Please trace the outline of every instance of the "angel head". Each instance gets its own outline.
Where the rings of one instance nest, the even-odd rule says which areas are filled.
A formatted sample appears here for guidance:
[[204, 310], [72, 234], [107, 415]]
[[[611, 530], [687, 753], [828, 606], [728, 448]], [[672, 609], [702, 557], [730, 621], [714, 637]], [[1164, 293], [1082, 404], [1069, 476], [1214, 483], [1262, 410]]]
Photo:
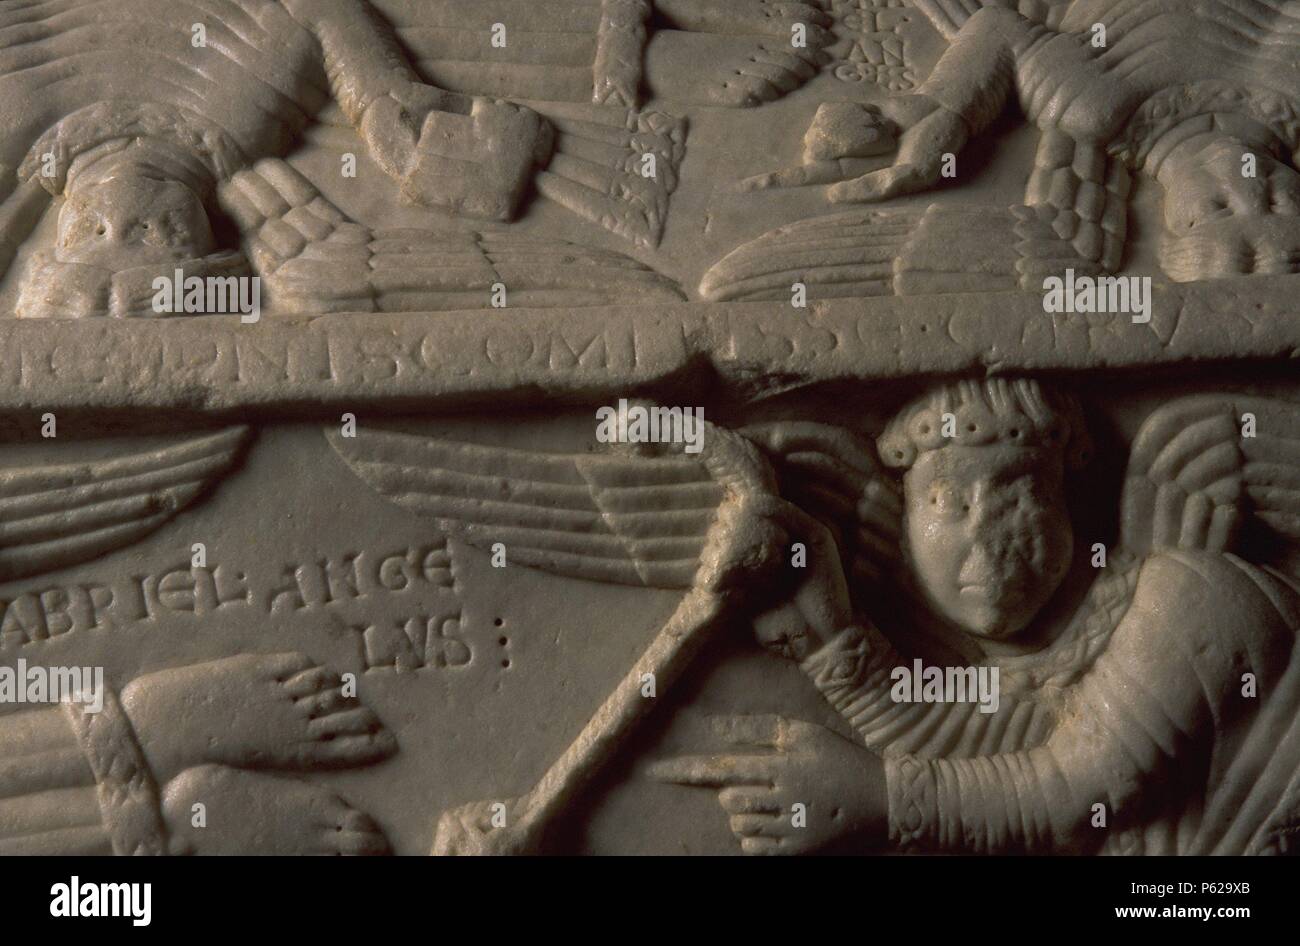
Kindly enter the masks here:
[[1251, 274], [1288, 274], [1300, 270], [1300, 173], [1266, 147], [1256, 147], [1226, 136], [1208, 136], [1185, 143], [1176, 156], [1160, 168], [1160, 178], [1165, 185], [1165, 234], [1161, 248], [1162, 266], [1173, 280], [1183, 282]]
[[201, 193], [210, 182], [184, 165], [198, 165], [192, 157], [182, 163], [176, 149], [141, 144], [128, 146], [105, 155], [87, 155], [78, 159], [70, 170], [64, 192], [65, 200], [58, 217], [57, 254], [64, 261], [121, 269], [193, 258], [211, 252], [215, 242]]
[[18, 317], [67, 317], [138, 314], [151, 297], [145, 293], [156, 275], [170, 275], [179, 267], [188, 275], [225, 274], [239, 255], [218, 251], [203, 197], [212, 183], [200, 161], [148, 141], [123, 145], [113, 143], [77, 159], [67, 175], [58, 216], [56, 242], [52, 250], [35, 254], [22, 285], [17, 310]]
[[904, 548], [918, 583], [933, 610], [960, 628], [981, 637], [1001, 640], [1023, 630], [1056, 590], [1068, 570], [1073, 552], [1073, 533], [1065, 499], [1065, 471], [1086, 462], [1090, 450], [1080, 410], [1072, 398], [1047, 391], [1034, 381], [996, 379], [943, 386], [902, 410], [877, 441], [880, 455], [885, 464], [904, 471]]

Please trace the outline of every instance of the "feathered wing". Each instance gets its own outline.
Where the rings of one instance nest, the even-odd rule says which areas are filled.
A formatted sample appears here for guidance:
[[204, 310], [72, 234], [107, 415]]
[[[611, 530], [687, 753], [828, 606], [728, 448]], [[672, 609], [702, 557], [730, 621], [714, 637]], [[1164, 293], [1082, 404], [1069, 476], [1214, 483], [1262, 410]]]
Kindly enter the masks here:
[[[1063, 131], [1043, 129], [1023, 204], [1004, 207], [932, 205], [911, 223], [892, 266], [891, 291], [901, 296], [966, 292], [1026, 291], [1042, 292], [1045, 278], [1073, 271], [1078, 275], [1098, 276], [1118, 272], [1123, 261], [1127, 237], [1131, 175], [1125, 163], [1096, 142], [1078, 141]], [[894, 210], [890, 221], [907, 219]], [[823, 295], [810, 289], [809, 298]]]
[[[888, 295], [906, 296], [954, 293], [1042, 292], [1044, 279], [1071, 270], [1082, 276], [1117, 272], [1123, 261], [1128, 229], [1128, 204], [1132, 183], [1128, 165], [1097, 142], [1079, 141], [1062, 131], [1050, 128], [1043, 130], [1022, 205], [1002, 206], [935, 204], [923, 209], [868, 209], [819, 217], [782, 226], [734, 249], [707, 272], [699, 288], [704, 299], [712, 301], [788, 299], [794, 283], [803, 283], [809, 300]], [[1016, 9], [1032, 21], [1056, 28], [1070, 0], [1005, 0], [918, 0], [917, 6], [949, 41], [972, 16], [985, 6]]]
[[[671, 196], [676, 189], [686, 148], [687, 121], [659, 110], [587, 109], [585, 119], [570, 115], [558, 107], [548, 108], [545, 116], [557, 130], [556, 150], [547, 168], [536, 173], [538, 192], [585, 219], [647, 250], [659, 245], [669, 213]], [[645, 155], [653, 155], [656, 163], [653, 176], [643, 174]]]
[[[1117, 271], [1122, 262], [1127, 231], [1128, 201], [1132, 181], [1126, 164], [1095, 142], [1078, 141], [1059, 129], [1044, 129], [1026, 191], [1025, 205], [1009, 208], [1010, 220], [1000, 208], [983, 211], [991, 217], [996, 239], [1008, 225], [1020, 287], [1029, 291], [1041, 290], [1043, 278], [1072, 269], [1081, 274], [1095, 275]], [[1014, 9], [1031, 22], [1057, 30], [1073, 0], [915, 0], [915, 5], [950, 42], [969, 18], [987, 6]], [[900, 273], [900, 294], [945, 291], [943, 277], [958, 270], [946, 263], [954, 237], [968, 234], [977, 239], [982, 230], [976, 220], [964, 229], [957, 220], [931, 226], [933, 242], [923, 232], [908, 250], [916, 259], [903, 261], [902, 269], [918, 271], [910, 276]]]
[[859, 210], [808, 219], [776, 228], [732, 250], [708, 270], [699, 286], [702, 298], [708, 301], [789, 301], [794, 283], [804, 284], [809, 300], [893, 295], [895, 265], [923, 214], [906, 210]]
[[267, 304], [280, 310], [313, 312], [436, 311], [484, 308], [495, 285], [509, 285], [511, 305], [538, 306], [674, 302], [683, 298], [672, 280], [615, 251], [580, 246], [561, 240], [542, 241], [505, 232], [439, 231], [409, 228], [375, 230], [353, 221], [316, 189], [315, 185], [283, 159], [268, 158], [233, 175], [217, 192], [222, 207], [244, 234], [244, 248], [256, 271], [266, 279]]
[[1223, 394], [1191, 397], [1171, 403], [1150, 416], [1133, 445], [1122, 499], [1121, 546], [1125, 552], [1139, 558], [1159, 549], [1173, 548], [1233, 552], [1248, 521], [1263, 527], [1290, 542], [1300, 541], [1300, 404], [1244, 395]]
[[1044, 130], [1022, 204], [1010, 207], [934, 204], [922, 211], [907, 209], [869, 209], [818, 217], [781, 226], [733, 250], [706, 272], [699, 291], [707, 301], [788, 301], [794, 283], [804, 284], [809, 300], [890, 295], [907, 296], [967, 292], [1042, 291], [1044, 279], [1072, 269], [1081, 276], [1116, 272], [1122, 264], [1126, 239], [1131, 176], [1125, 164], [1094, 143], [1078, 142], [1063, 132]]
[[1049, 648], [1030, 655], [1002, 660], [1003, 672], [1026, 672], [1038, 686], [1050, 681], [1062, 687], [1088, 668], [1128, 609], [1143, 560], [1161, 550], [1237, 551], [1242, 535], [1263, 529], [1293, 549], [1300, 543], [1300, 404], [1244, 395], [1218, 394], [1182, 398], [1160, 408], [1147, 419], [1133, 443], [1121, 497], [1119, 541], [1068, 630]]
[[72, 464], [17, 468], [0, 471], [0, 580], [12, 580], [79, 563], [131, 543], [152, 532], [184, 508], [233, 466], [248, 438], [248, 427], [235, 427], [210, 435], [186, 439], [166, 448], [145, 450], [111, 459]]
[[1017, 268], [1023, 290], [1041, 291], [1043, 278], [1073, 269], [1080, 275], [1101, 275], [1118, 271], [1123, 261], [1128, 229], [1128, 204], [1133, 180], [1126, 164], [1095, 142], [1078, 141], [1059, 129], [1044, 129], [1026, 190], [1025, 205], [1011, 208], [1016, 236]]
[[913, 0], [914, 6], [923, 13], [935, 28], [950, 42], [966, 22], [984, 7], [998, 7], [1016, 10], [1032, 22], [1056, 28], [1073, 0]]
[[[1252, 551], [1280, 546], [1293, 569], [1300, 544], [1300, 403], [1242, 395], [1223, 394], [1191, 397], [1170, 403], [1149, 418], [1133, 445], [1122, 504], [1121, 547], [1126, 555], [1137, 560], [1162, 549], [1189, 549], [1231, 553], [1263, 531], [1274, 541], [1252, 546]], [[1300, 695], [1295, 688], [1295, 665], [1260, 702], [1261, 719], [1237, 747], [1216, 799], [1207, 808], [1189, 853], [1293, 853], [1300, 817], [1300, 727]], [[1270, 564], [1252, 555], [1255, 564]]]
[[508, 561], [563, 576], [609, 583], [668, 589], [691, 588], [709, 532], [727, 490], [704, 461], [686, 456], [650, 457], [621, 454], [555, 454], [443, 440], [419, 435], [370, 430], [348, 439], [330, 431], [330, 443], [355, 474], [387, 499], [436, 522], [439, 528], [485, 550], [501, 542]]

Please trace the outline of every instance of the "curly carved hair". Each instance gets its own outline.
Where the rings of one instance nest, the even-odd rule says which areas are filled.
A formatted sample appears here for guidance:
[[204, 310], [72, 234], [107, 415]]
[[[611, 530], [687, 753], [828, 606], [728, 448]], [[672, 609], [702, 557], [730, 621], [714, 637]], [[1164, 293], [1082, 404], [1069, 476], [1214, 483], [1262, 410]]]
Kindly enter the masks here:
[[1091, 459], [1092, 447], [1078, 402], [1071, 396], [1046, 389], [1034, 380], [997, 378], [978, 381], [962, 381], [937, 388], [900, 411], [877, 440], [878, 453], [887, 467], [908, 470], [923, 453], [953, 445], [968, 446], [1007, 444], [1061, 452], [1068, 469], [1079, 469]]

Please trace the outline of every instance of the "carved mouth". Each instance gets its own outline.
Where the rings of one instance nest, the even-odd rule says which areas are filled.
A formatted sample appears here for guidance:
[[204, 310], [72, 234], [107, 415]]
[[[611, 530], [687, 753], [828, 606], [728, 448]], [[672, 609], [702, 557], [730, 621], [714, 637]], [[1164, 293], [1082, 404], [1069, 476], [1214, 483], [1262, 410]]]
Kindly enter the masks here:
[[964, 597], [971, 597], [981, 599], [987, 603], [1005, 606], [1021, 600], [1025, 597], [1023, 586], [998, 586], [983, 584], [970, 584], [960, 586], [959, 594]]

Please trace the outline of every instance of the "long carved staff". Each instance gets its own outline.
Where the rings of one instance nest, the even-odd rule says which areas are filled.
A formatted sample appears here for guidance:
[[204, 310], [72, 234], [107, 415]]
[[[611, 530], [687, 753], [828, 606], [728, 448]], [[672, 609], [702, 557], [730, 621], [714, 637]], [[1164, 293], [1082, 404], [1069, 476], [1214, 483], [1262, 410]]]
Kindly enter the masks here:
[[[521, 799], [516, 817], [526, 823], [519, 826], [527, 839], [524, 850], [532, 849], [542, 829], [562, 812], [606, 762], [614, 756], [619, 745], [652, 709], [654, 701], [642, 695], [646, 673], [653, 674], [658, 688], [670, 686], [688, 664], [710, 632], [728, 615], [727, 598], [716, 592], [699, 587], [687, 593], [667, 623], [630, 670], [585, 725], [578, 736], [551, 765], [534, 788]], [[434, 853], [451, 853], [441, 851], [436, 837]]]
[[398, 504], [434, 518], [442, 528], [480, 547], [505, 546], [509, 561], [572, 577], [657, 588], [681, 588], [687, 591], [671, 618], [573, 741], [528, 793], [518, 799], [475, 802], [443, 814], [436, 831], [434, 853], [522, 853], [535, 849], [546, 826], [567, 807], [650, 710], [654, 701], [641, 694], [647, 674], [653, 674], [657, 690], [674, 682], [710, 632], [730, 615], [731, 589], [752, 579], [769, 563], [778, 544], [780, 503], [770, 469], [748, 440], [700, 420], [706, 448], [697, 456], [647, 457], [628, 454], [544, 454], [375, 431], [350, 438], [329, 434], [333, 446], [363, 480]]

